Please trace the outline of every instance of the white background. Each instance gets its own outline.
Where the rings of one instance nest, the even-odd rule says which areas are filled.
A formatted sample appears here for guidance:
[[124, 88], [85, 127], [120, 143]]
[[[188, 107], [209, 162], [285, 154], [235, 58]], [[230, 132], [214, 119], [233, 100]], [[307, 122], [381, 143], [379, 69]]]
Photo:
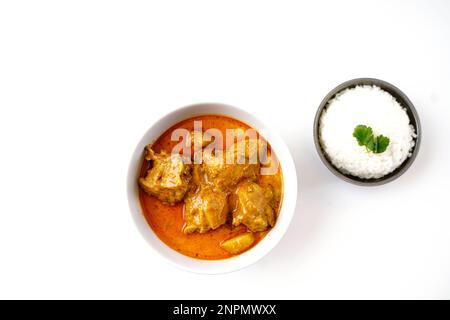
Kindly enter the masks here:
[[[1, 1], [0, 10], [0, 298], [218, 298], [450, 298], [450, 133], [450, 1], [213, 1]], [[127, 206], [125, 178], [129, 159], [137, 142], [152, 123], [174, 108], [204, 101], [223, 102], [250, 110], [280, 133], [293, 153], [299, 177], [299, 199], [292, 225], [279, 245], [260, 262], [242, 271], [218, 276], [203, 276], [180, 271], [157, 257], [135, 228]], [[406, 174], [391, 184], [374, 188], [357, 187], [338, 180], [321, 164], [312, 142], [312, 125], [314, 114], [323, 97], [340, 82], [363, 76], [382, 78], [401, 88], [415, 104], [423, 125], [422, 146], [417, 160]]]

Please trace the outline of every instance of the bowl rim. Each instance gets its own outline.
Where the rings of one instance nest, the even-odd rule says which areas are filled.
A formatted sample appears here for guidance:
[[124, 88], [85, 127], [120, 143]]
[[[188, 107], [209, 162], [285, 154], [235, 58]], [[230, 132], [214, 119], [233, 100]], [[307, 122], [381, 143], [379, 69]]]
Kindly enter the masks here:
[[[286, 232], [295, 213], [297, 198], [297, 174], [295, 164], [289, 149], [277, 132], [270, 127], [270, 136], [265, 135], [265, 131], [268, 127], [258, 118], [244, 109], [239, 108], [226, 104], [210, 102], [212, 103], [199, 103], [177, 108], [152, 123], [140, 139], [135, 148], [129, 163], [127, 175], [127, 195], [129, 208], [135, 225], [140, 233], [154, 251], [166, 261], [183, 270], [201, 274], [222, 274], [237, 271], [247, 267], [257, 262], [270, 252], [279, 242]], [[247, 251], [234, 257], [220, 260], [204, 260], [192, 258], [184, 255], [171, 248], [159, 239], [148, 223], [143, 214], [138, 194], [137, 177], [143, 161], [143, 146], [159, 137], [162, 133], [173, 125], [192, 116], [208, 114], [220, 114], [237, 119], [254, 127], [269, 143], [279, 159], [283, 172], [283, 187], [284, 192], [282, 204], [276, 224], [258, 245]], [[212, 112], [211, 109], [218, 109], [219, 112]], [[159, 132], [153, 134], [153, 131]]]
[[[401, 176], [409, 169], [416, 158], [420, 148], [422, 135], [422, 129], [418, 113], [410, 99], [399, 88], [388, 82], [377, 78], [357, 78], [346, 81], [333, 88], [322, 100], [315, 115], [313, 126], [313, 137], [316, 150], [322, 162], [334, 175], [347, 182], [360, 186], [378, 186], [386, 184], [395, 180]], [[408, 116], [410, 120], [410, 124], [414, 126], [416, 135], [415, 140], [415, 144], [410, 156], [397, 168], [392, 172], [380, 178], [374, 179], [364, 179], [347, 174], [342, 173], [339, 169], [337, 169], [327, 157], [321, 145], [320, 138], [320, 131], [319, 129], [321, 116], [329, 101], [335, 97], [339, 93], [346, 89], [355, 87], [361, 85], [372, 85], [377, 86], [391, 94], [399, 102], [402, 107], [406, 109]]]

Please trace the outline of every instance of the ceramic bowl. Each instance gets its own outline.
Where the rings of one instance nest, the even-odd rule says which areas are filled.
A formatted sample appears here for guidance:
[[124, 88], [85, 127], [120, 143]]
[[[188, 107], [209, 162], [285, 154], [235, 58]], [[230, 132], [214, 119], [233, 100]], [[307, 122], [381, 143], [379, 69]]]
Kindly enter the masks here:
[[[329, 92], [324, 98], [318, 108], [315, 118], [313, 128], [313, 133], [315, 146], [320, 158], [325, 165], [334, 175], [347, 182], [363, 186], [376, 186], [388, 183], [398, 178], [408, 170], [415, 159], [419, 151], [421, 140], [421, 127], [419, 117], [414, 106], [407, 96], [399, 89], [393, 85], [385, 81], [372, 78], [359, 78], [344, 82]], [[326, 109], [328, 102], [334, 98], [337, 94], [346, 89], [353, 88], [362, 85], [374, 85], [391, 94], [406, 111], [410, 120], [410, 124], [414, 127], [417, 135], [413, 149], [410, 156], [394, 171], [380, 178], [374, 179], [364, 179], [343, 173], [336, 168], [328, 158], [324, 150], [321, 146], [319, 128], [322, 112]]]
[[[228, 105], [215, 103], [203, 103], [180, 108], [168, 114], [154, 123], [149, 128], [138, 142], [132, 155], [128, 170], [127, 187], [128, 201], [132, 217], [139, 232], [157, 255], [174, 265], [183, 269], [198, 273], [215, 274], [235, 271], [253, 264], [272, 250], [277, 244], [286, 232], [294, 214], [297, 196], [297, 177], [294, 162], [288, 148], [282, 139], [273, 129], [266, 126], [264, 122], [245, 110]], [[148, 224], [143, 214], [139, 199], [137, 182], [141, 166], [143, 162], [143, 152], [145, 145], [154, 141], [166, 130], [178, 122], [194, 116], [216, 114], [228, 116], [239, 120], [255, 128], [268, 141], [278, 158], [283, 172], [284, 184], [284, 192], [281, 209], [275, 226], [268, 233], [255, 247], [237, 256], [222, 260], [201, 260], [188, 257], [177, 252], [169, 247], [159, 239]], [[142, 254], [150, 254], [149, 251]]]

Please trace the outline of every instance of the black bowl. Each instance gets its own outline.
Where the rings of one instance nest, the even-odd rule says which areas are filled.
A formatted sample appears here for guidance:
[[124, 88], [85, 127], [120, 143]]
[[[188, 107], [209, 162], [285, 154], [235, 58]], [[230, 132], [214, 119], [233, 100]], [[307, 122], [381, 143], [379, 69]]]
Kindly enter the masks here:
[[[336, 176], [346, 181], [357, 185], [368, 186], [375, 186], [384, 184], [393, 181], [402, 175], [411, 165], [415, 159], [419, 150], [421, 139], [421, 127], [419, 117], [414, 106], [407, 96], [399, 89], [393, 85], [382, 80], [371, 78], [359, 78], [344, 82], [329, 92], [322, 101], [315, 116], [313, 132], [316, 149], [322, 161], [329, 170]], [[414, 146], [410, 156], [396, 169], [392, 172], [380, 178], [374, 179], [364, 179], [348, 174], [344, 174], [335, 167], [327, 156], [321, 145], [319, 137], [319, 125], [321, 116], [329, 101], [333, 99], [338, 93], [346, 89], [355, 87], [361, 85], [374, 85], [391, 94], [400, 104], [405, 109], [410, 120], [410, 124], [415, 128], [416, 137]]]

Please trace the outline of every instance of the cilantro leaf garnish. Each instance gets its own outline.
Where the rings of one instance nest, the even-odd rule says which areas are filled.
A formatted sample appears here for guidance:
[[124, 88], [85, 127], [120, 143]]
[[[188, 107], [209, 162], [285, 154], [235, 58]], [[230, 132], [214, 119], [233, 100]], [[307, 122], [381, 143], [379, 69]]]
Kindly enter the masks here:
[[375, 138], [376, 142], [377, 140], [376, 146], [376, 150], [373, 152], [377, 153], [381, 153], [384, 152], [387, 148], [390, 142], [390, 140], [389, 138], [382, 135], [380, 135]]
[[360, 146], [365, 146], [367, 151], [371, 151], [377, 154], [384, 152], [387, 148], [390, 142], [389, 138], [382, 135], [375, 136], [371, 127], [368, 127], [364, 125], [359, 125], [355, 127], [353, 134], [357, 141]]
[[368, 127], [364, 125], [358, 125], [354, 130], [353, 136], [357, 139], [359, 145], [362, 146], [367, 146], [371, 141], [373, 137], [373, 132], [371, 127]]

